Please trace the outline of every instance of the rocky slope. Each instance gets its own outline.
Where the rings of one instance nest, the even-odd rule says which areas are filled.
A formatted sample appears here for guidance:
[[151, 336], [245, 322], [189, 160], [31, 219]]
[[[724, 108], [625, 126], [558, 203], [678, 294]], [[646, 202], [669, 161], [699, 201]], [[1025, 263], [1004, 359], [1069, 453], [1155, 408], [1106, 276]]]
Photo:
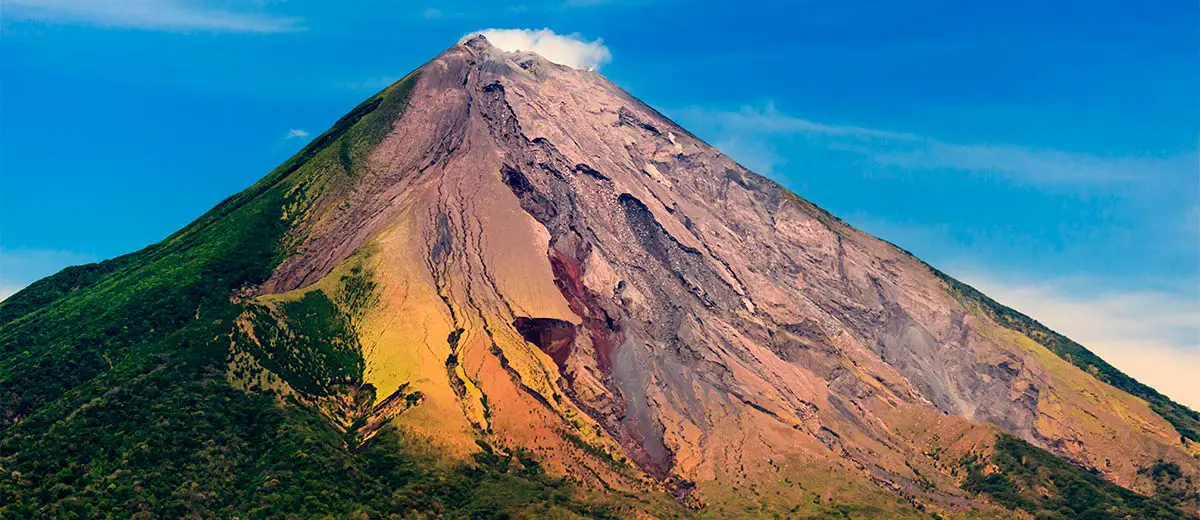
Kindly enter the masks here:
[[[109, 361], [67, 378], [60, 388], [20, 397], [18, 386], [56, 371], [37, 350], [78, 350], [80, 342], [29, 332], [73, 300], [155, 280], [137, 266], [164, 257], [156, 251], [205, 246], [197, 237], [257, 203], [280, 228], [275, 235], [247, 238], [275, 248], [254, 274], [221, 278], [212, 293], [230, 316], [218, 333], [225, 383], [251, 396], [272, 396], [282, 407], [314, 410], [345, 437], [345, 449], [375, 448], [398, 432], [428, 440], [436, 452], [463, 459], [489, 454], [532, 461], [604, 497], [636, 497], [619, 515], [797, 516], [986, 517], [1084, 513], [1083, 505], [1116, 518], [1129, 515], [1180, 516], [1195, 513], [1200, 469], [1195, 428], [1200, 416], [1125, 377], [1078, 346], [960, 284], [886, 242], [862, 233], [763, 177], [748, 171], [594, 72], [571, 69], [527, 53], [504, 53], [478, 36], [453, 47], [359, 107], [272, 175], [158, 246], [70, 279], [50, 279], [0, 305], [5, 375], [0, 377], [6, 423], [35, 434], [25, 419], [54, 422], [47, 409], [70, 414], [69, 398], [135, 348], [105, 343], [94, 351]], [[19, 465], [21, 446], [0, 443], [0, 468]], [[186, 283], [214, 283], [206, 267]], [[205, 303], [196, 303], [194, 321], [204, 320]]]

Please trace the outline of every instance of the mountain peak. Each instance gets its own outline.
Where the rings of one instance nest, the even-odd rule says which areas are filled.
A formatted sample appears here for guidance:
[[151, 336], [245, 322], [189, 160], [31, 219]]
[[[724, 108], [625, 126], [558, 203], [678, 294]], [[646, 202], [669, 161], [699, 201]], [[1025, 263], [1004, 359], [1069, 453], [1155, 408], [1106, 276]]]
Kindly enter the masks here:
[[[352, 457], [399, 437], [424, 439], [441, 455], [503, 468], [516, 459], [525, 472], [548, 471], [600, 492], [665, 492], [689, 508], [708, 508], [714, 515], [828, 513], [838, 504], [862, 504], [867, 515], [964, 517], [977, 508], [999, 517], [1042, 500], [1056, 481], [1095, 489], [1109, 511], [1149, 504], [1126, 489], [1156, 493], [1161, 473], [1200, 478], [1195, 454], [1200, 417], [1120, 374], [1086, 350], [964, 286], [893, 246], [859, 231], [768, 179], [751, 172], [606, 80], [522, 52], [506, 53], [475, 34], [363, 103], [266, 178], [160, 244], [112, 264], [42, 285], [47, 294], [13, 297], [0, 304], [0, 352], [29, 352], [29, 337], [55, 345], [40, 354], [4, 358], [0, 416], [10, 423], [55, 424], [51, 404], [107, 374], [154, 374], [148, 367], [114, 369], [111, 359], [140, 359], [149, 367], [164, 356], [216, 352], [198, 373], [261, 401], [322, 418]], [[1039, 461], [1040, 469], [1017, 468], [1001, 493], [987, 476], [1012, 461]], [[39, 388], [31, 379], [65, 353], [53, 389]], [[1046, 471], [1065, 476], [1050, 483], [1032, 479]], [[76, 322], [91, 328], [75, 341]]]
[[[270, 292], [302, 291], [331, 277], [356, 252], [367, 250], [389, 267], [376, 270], [381, 296], [378, 316], [423, 316], [408, 325], [367, 325], [388, 348], [366, 355], [370, 382], [384, 393], [408, 383], [442, 399], [428, 401], [410, 426], [440, 436], [453, 446], [454, 432], [489, 431], [509, 445], [542, 445], [552, 466], [578, 459], [571, 437], [545, 438], [544, 428], [571, 432], [603, 452], [628, 458], [634, 467], [692, 500], [706, 501], [713, 489], [692, 491], [692, 483], [742, 482], [768, 470], [767, 464], [728, 472], [731, 466], [787, 459], [796, 464], [831, 464], [847, 478], [866, 467], [878, 485], [903, 487], [913, 469], [879, 459], [880, 452], [904, 461], [931, 435], [980, 435], [994, 427], [1061, 454], [1124, 485], [1137, 485], [1139, 469], [1163, 453], [1194, 466], [1176, 429], [1143, 403], [1052, 354], [1044, 345], [975, 308], [942, 275], [893, 246], [855, 230], [771, 181], [747, 170], [607, 81], [519, 53], [503, 52], [479, 35], [463, 41], [469, 56], [450, 52], [419, 69], [408, 106], [369, 156], [351, 191], [330, 201], [350, 208], [324, 214], [318, 201], [299, 250], [279, 267], [266, 286]], [[1132, 457], [1110, 439], [1116, 431], [1160, 448]], [[896, 424], [918, 419], [940, 423], [938, 430], [897, 431]], [[396, 363], [411, 358], [437, 371], [414, 371]], [[610, 468], [594, 467], [600, 481], [620, 481]], [[1094, 421], [1074, 418], [1067, 409], [1086, 409]], [[951, 495], [928, 493], [927, 501], [954, 501]], [[438, 362], [448, 356], [457, 364], [447, 373]], [[752, 446], [739, 439], [748, 431], [758, 439]], [[449, 346], [434, 340], [457, 333]], [[456, 449], [472, 446], [464, 433]], [[1085, 395], [1110, 396], [1096, 403]]]
[[463, 38], [458, 44], [476, 51], [485, 53], [495, 49], [495, 48], [487, 38], [481, 33], [477, 33]]
[[528, 68], [534, 59], [552, 63], [557, 67], [564, 67], [581, 70], [595, 70], [610, 59], [610, 53], [600, 40], [589, 42], [578, 39], [577, 35], [564, 36], [558, 35], [547, 29], [538, 30], [506, 29], [488, 29], [477, 33], [473, 33], [461, 39], [459, 45], [474, 49], [480, 57], [501, 54], [521, 63], [526, 63]]

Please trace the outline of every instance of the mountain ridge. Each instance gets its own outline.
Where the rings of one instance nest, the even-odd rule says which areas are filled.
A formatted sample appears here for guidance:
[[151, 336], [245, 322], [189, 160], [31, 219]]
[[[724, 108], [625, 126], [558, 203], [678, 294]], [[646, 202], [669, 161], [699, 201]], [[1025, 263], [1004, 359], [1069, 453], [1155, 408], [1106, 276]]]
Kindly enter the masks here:
[[[526, 445], [551, 473], [570, 474], [584, 489], [665, 489], [683, 503], [723, 517], [747, 503], [774, 502], [761, 510], [825, 514], [842, 504], [870, 504], [856, 514], [1001, 514], [1002, 510], [959, 489], [957, 471], [928, 452], [989, 458], [991, 428], [954, 417], [980, 418], [1049, 448], [1126, 486], [1155, 493], [1160, 483], [1149, 476], [1156, 460], [1194, 476], [1186, 413], [1171, 422], [1014, 329], [953, 306], [954, 296], [928, 280], [953, 281], [900, 249], [867, 236], [775, 183], [746, 170], [598, 75], [551, 64], [531, 54], [510, 55], [469, 39], [365, 102], [255, 186], [225, 202], [163, 242], [112, 264], [48, 279], [0, 304], [4, 366], [21, 378], [0, 380], [4, 419], [16, 423], [39, 408], [15, 393], [43, 374], [9, 355], [36, 343], [20, 320], [60, 301], [95, 284], [122, 285], [106, 277], [196, 243], [248, 207], [265, 213], [266, 233], [238, 243], [281, 248], [257, 256], [272, 269], [254, 268], [206, 291], [194, 315], [209, 305], [226, 309], [221, 290], [233, 295], [226, 380], [234, 387], [319, 411], [363, 447], [392, 428], [436, 438], [434, 446], [457, 457], [514, 456]], [[1133, 427], [1104, 430], [1149, 446], [1137, 462], [1099, 440], [1097, 413]], [[789, 248], [751, 241], [771, 263], [757, 263], [742, 252], [736, 237], [774, 237]], [[960, 361], [978, 378], [956, 379], [953, 370], [920, 365], [925, 359]], [[328, 368], [339, 352], [350, 352], [346, 372], [311, 378], [309, 368]], [[18, 444], [0, 444], [0, 467], [21, 454]], [[1096, 422], [1073, 417], [1064, 403], [1089, 411]], [[803, 487], [823, 480], [843, 483], [816, 493]], [[1039, 505], [1016, 499], [997, 503], [1027, 511]], [[203, 267], [184, 286], [210, 279], [214, 269]], [[742, 432], [754, 432], [763, 447], [747, 447]], [[932, 346], [940, 342], [957, 345], [955, 358]], [[102, 374], [105, 351], [86, 370]], [[377, 408], [398, 394], [402, 409]], [[969, 385], [1009, 392], [992, 398]], [[760, 498], [760, 488], [774, 488], [775, 499]], [[1167, 410], [1191, 411], [1166, 399]], [[327, 323], [305, 333], [305, 323]]]

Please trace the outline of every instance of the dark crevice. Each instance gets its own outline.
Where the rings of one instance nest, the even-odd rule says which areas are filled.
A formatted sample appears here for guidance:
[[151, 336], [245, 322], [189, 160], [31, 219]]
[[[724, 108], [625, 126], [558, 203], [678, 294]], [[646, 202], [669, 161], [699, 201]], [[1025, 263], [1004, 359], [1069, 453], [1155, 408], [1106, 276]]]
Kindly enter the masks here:
[[565, 368], [566, 362], [572, 350], [576, 334], [575, 325], [566, 321], [550, 318], [540, 318], [518, 317], [513, 321], [513, 326], [526, 341], [533, 344], [553, 359], [560, 369]]
[[595, 169], [584, 163], [579, 163], [574, 166], [573, 171], [577, 173], [589, 176], [602, 181], [611, 181], [611, 179]]

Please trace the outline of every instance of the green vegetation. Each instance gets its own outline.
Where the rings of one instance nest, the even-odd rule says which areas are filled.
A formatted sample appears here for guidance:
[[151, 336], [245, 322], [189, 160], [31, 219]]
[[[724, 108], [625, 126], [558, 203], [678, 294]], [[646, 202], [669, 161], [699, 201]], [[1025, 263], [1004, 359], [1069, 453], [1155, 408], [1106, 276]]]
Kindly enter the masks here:
[[[132, 356], [169, 351], [177, 347], [176, 333], [193, 322], [206, 320], [227, 310], [231, 293], [246, 285], [260, 282], [268, 276], [278, 259], [278, 245], [288, 225], [280, 216], [286, 197], [283, 188], [276, 185], [228, 212], [227, 216], [115, 261], [112, 270], [65, 295], [53, 295], [71, 283], [61, 281], [77, 272], [69, 269], [14, 296], [15, 302], [51, 300], [48, 304], [21, 313], [0, 324], [0, 422], [9, 423], [26, 418], [74, 388], [111, 369]], [[10, 308], [7, 300], [0, 309]]]
[[1200, 508], [1200, 487], [1191, 476], [1184, 474], [1178, 464], [1160, 459], [1150, 466], [1139, 470], [1139, 474], [1149, 477], [1155, 484], [1155, 497], [1180, 507], [1194, 510]]
[[218, 334], [233, 322], [233, 311], [216, 319], [199, 321], [181, 329], [172, 343], [177, 351], [136, 358], [104, 374], [8, 430], [0, 441], [0, 518], [281, 518], [294, 513], [299, 518], [423, 518], [422, 514], [445, 518], [574, 517], [611, 518], [611, 510], [576, 499], [565, 481], [547, 477], [530, 459], [492, 452], [474, 464], [448, 463], [427, 452], [424, 443], [388, 427], [361, 446], [351, 449], [327, 419], [310, 408], [293, 404], [281, 407], [272, 396], [235, 391], [223, 379], [226, 341]]
[[1000, 434], [990, 461], [976, 454], [967, 455], [961, 461], [967, 473], [962, 487], [968, 491], [986, 494], [994, 501], [1006, 507], [1027, 511], [1040, 520], [1052, 520], [1150, 518], [1163, 520], [1187, 518], [1184, 513], [1159, 500], [1140, 495], [1103, 479], [1048, 452], [1010, 435]]
[[1044, 346], [1065, 360], [1086, 371], [1098, 379], [1115, 387], [1147, 401], [1152, 409], [1174, 426], [1181, 436], [1194, 442], [1200, 442], [1200, 413], [1174, 401], [1120, 371], [1081, 345], [1041, 324], [1037, 321], [1017, 311], [1000, 304], [972, 287], [930, 267], [933, 273], [945, 281], [964, 304], [973, 304], [998, 323], [1003, 326], [1022, 333]]
[[[331, 295], [321, 288], [311, 288], [295, 299], [271, 299], [263, 303], [248, 303], [233, 330], [231, 351], [235, 362], [231, 367], [235, 379], [246, 381], [256, 380], [263, 369], [285, 381], [289, 387], [311, 398], [342, 394], [367, 408], [375, 401], [374, 389], [363, 382], [365, 363], [358, 333], [359, 322], [378, 300], [372, 274], [352, 257], [353, 265], [347, 274], [341, 275]], [[258, 365], [239, 363], [237, 355], [243, 353], [250, 355]], [[256, 384], [249, 389], [258, 389]]]
[[629, 468], [624, 464], [623, 460], [619, 460], [606, 450], [602, 448], [589, 443], [573, 432], [562, 430], [558, 432], [562, 437], [584, 452], [598, 460], [604, 461], [614, 472], [621, 473], [627, 472]]
[[29, 287], [4, 301], [4, 305], [0, 307], [0, 324], [8, 323], [28, 313], [50, 304], [61, 298], [88, 287], [100, 280], [106, 275], [126, 266], [135, 255], [126, 255], [98, 263], [69, 267], [54, 276], [34, 282]]
[[277, 311], [262, 305], [252, 305], [248, 311], [254, 339], [244, 336], [249, 332], [240, 327], [235, 329], [234, 342], [256, 358], [264, 368], [280, 376], [298, 391], [315, 396], [326, 396], [336, 385], [362, 382], [364, 362], [357, 335], [353, 331], [345, 314], [320, 290], [312, 290], [298, 300], [283, 302]]
[[[229, 198], [179, 232], [141, 251], [102, 263], [66, 269], [0, 303], [0, 519], [149, 518], [610, 518], [621, 510], [578, 498], [566, 481], [547, 476], [524, 452], [491, 450], [470, 463], [444, 461], [426, 443], [387, 425], [366, 442], [355, 441], [315, 408], [272, 393], [245, 392], [229, 385], [227, 374], [232, 334], [239, 319], [250, 319], [263, 340], [255, 358], [300, 388], [319, 394], [332, 382], [361, 379], [362, 357], [350, 332], [374, 294], [374, 282], [362, 270], [350, 270], [336, 295], [313, 290], [297, 300], [267, 305], [243, 303], [244, 290], [264, 281], [290, 249], [294, 238], [289, 232], [322, 193], [349, 175], [359, 153], [381, 138], [404, 107], [415, 76], [410, 76], [367, 101], [254, 186]], [[341, 143], [351, 143], [344, 161]], [[408, 395], [410, 405], [419, 401], [419, 394]]]

